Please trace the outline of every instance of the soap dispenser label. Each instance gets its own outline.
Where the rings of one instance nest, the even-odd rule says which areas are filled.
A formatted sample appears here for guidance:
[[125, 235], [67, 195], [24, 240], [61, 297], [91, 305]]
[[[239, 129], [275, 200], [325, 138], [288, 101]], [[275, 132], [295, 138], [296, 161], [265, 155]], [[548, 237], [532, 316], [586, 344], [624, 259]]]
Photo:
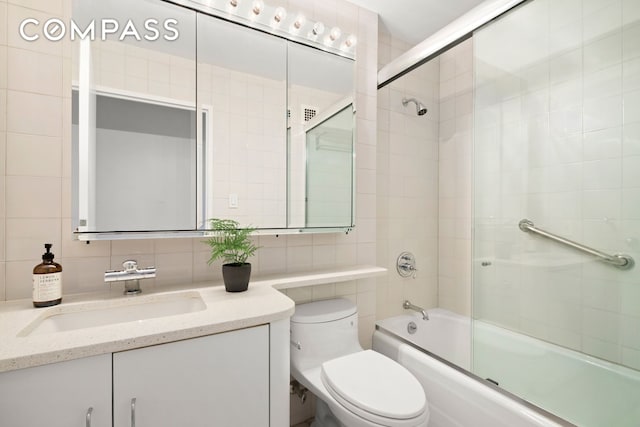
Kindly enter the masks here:
[[33, 274], [33, 302], [43, 302], [55, 300], [61, 298], [62, 280], [62, 275], [61, 271], [56, 273], [42, 274]]

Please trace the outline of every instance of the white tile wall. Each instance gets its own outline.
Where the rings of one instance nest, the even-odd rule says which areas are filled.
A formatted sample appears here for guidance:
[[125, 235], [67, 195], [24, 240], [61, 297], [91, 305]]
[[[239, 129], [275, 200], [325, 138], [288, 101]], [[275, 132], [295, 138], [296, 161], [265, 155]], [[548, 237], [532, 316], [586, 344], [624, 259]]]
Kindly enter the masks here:
[[[638, 283], [636, 270], [621, 271], [549, 242], [520, 232], [516, 225], [521, 218], [530, 218], [540, 227], [607, 252], [625, 252], [637, 258], [640, 254], [638, 246], [640, 206], [638, 195], [638, 140], [639, 104], [637, 55], [640, 51], [637, 2], [614, 0], [593, 0], [586, 2], [571, 2], [573, 22], [568, 22], [566, 13], [553, 2], [533, 2], [475, 35], [477, 99], [475, 178], [475, 205], [474, 314], [535, 336], [609, 360], [640, 369], [637, 335], [639, 301], [633, 298], [633, 283]], [[540, 26], [529, 29], [519, 24], [526, 22], [550, 22], [548, 52], [530, 51], [527, 45], [496, 43], [516, 33], [520, 39], [546, 38]], [[530, 69], [548, 69], [547, 78], [531, 75]], [[479, 267], [482, 260], [491, 260], [492, 266]], [[519, 129], [515, 140], [512, 129]]]
[[[438, 306], [438, 134], [440, 111], [439, 99], [440, 85], [440, 62], [436, 59], [407, 74], [378, 91], [377, 201], [377, 237], [376, 246], [378, 265], [388, 268], [390, 274], [377, 280], [377, 317], [382, 318], [402, 313], [402, 303], [405, 299], [428, 308]], [[380, 60], [388, 62], [411, 47], [382, 32], [380, 36]], [[396, 272], [396, 260], [402, 251], [410, 251], [416, 256], [418, 272], [416, 279], [400, 277]], [[402, 106], [403, 97], [419, 99], [429, 110], [425, 116], [417, 116], [414, 105]]]

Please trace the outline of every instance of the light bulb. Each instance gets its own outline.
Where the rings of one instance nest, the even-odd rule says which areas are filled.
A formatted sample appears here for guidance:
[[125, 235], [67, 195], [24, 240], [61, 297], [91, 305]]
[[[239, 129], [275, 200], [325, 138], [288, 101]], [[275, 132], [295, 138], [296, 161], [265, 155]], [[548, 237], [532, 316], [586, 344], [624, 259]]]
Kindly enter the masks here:
[[304, 24], [306, 20], [305, 16], [302, 14], [298, 14], [298, 15], [293, 23], [293, 27], [297, 30], [299, 30]]
[[348, 36], [344, 43], [347, 48], [349, 48], [354, 47], [357, 43], [357, 37], [354, 35], [352, 34]]
[[333, 42], [338, 39], [339, 39], [341, 35], [341, 31], [340, 28], [336, 27], [333, 27], [330, 32], [329, 35], [330, 40]]
[[256, 16], [260, 14], [262, 11], [264, 7], [264, 3], [263, 0], [254, 0], [253, 5], [252, 11]]
[[322, 22], [316, 22], [313, 27], [312, 30], [312, 32], [314, 36], [318, 36], [322, 34], [325, 30], [325, 26], [324, 25]]
[[278, 7], [275, 11], [274, 18], [273, 18], [278, 24], [286, 18], [286, 10], [282, 7]]

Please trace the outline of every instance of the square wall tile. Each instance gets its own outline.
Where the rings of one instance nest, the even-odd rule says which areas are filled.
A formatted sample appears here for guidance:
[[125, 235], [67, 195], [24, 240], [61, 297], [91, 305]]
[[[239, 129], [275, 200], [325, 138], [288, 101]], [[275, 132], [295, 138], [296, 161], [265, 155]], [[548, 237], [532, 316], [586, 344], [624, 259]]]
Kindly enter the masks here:
[[622, 155], [622, 129], [619, 127], [614, 127], [585, 133], [583, 137], [583, 152], [584, 160], [598, 160], [610, 158], [620, 158]]
[[221, 263], [209, 265], [208, 262], [210, 256], [209, 252], [193, 252], [193, 280], [195, 283], [202, 282], [210, 282], [222, 284], [222, 276]]
[[5, 296], [6, 300], [12, 300], [28, 298], [32, 298], [32, 275], [33, 267], [38, 264], [38, 262], [30, 261], [11, 261], [5, 263]]
[[7, 133], [6, 153], [7, 163], [7, 175], [22, 176], [60, 177], [62, 173], [62, 142], [60, 137], [51, 137], [25, 134], [11, 133]]
[[61, 242], [61, 223], [60, 219], [56, 219], [22, 218], [18, 219], [8, 218], [6, 221], [6, 234], [5, 238], [6, 250], [6, 259], [9, 261], [31, 260], [35, 262], [41, 260], [41, 255], [45, 252], [44, 243], [52, 243], [53, 246], [51, 250], [59, 259], [62, 255], [61, 253], [62, 247]]
[[314, 301], [335, 298], [335, 284], [324, 284], [322, 285], [311, 286], [311, 290], [312, 300]]
[[29, 134], [57, 137], [62, 136], [62, 98], [58, 97], [9, 90], [7, 94], [7, 130], [11, 132]]
[[174, 285], [184, 283], [191, 283], [193, 280], [193, 253], [179, 252], [181, 253], [164, 253], [155, 255], [155, 265], [157, 272], [155, 282], [156, 286], [169, 285]]
[[9, 47], [7, 53], [7, 86], [13, 90], [36, 93], [53, 96], [62, 96], [62, 69], [63, 57], [27, 50]]
[[280, 273], [286, 271], [287, 265], [287, 250], [283, 247], [264, 247], [259, 250], [260, 259], [259, 257], [259, 268], [260, 274]]
[[91, 292], [100, 292], [109, 290], [112, 286], [104, 282], [104, 272], [110, 269], [110, 257], [104, 257], [61, 258], [59, 261], [63, 267], [63, 295]]
[[583, 23], [583, 35], [585, 43], [611, 33], [621, 27], [622, 23], [622, 4], [621, 0], [612, 0], [602, 7], [604, 2], [596, 2], [601, 7], [596, 10], [585, 9], [585, 13]]
[[61, 179], [50, 177], [6, 176], [6, 214], [7, 218], [61, 218]]
[[622, 61], [622, 33], [616, 30], [612, 35], [590, 42], [584, 46], [583, 57], [583, 62], [584, 72], [588, 73], [612, 66], [618, 64]]

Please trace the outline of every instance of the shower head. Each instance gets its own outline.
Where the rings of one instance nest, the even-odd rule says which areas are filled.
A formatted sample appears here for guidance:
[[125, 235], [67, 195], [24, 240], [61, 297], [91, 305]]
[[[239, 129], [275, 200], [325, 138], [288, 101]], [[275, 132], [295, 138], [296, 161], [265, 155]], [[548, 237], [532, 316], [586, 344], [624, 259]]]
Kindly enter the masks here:
[[414, 98], [403, 98], [402, 102], [403, 106], [405, 106], [406, 107], [409, 102], [411, 102], [415, 103], [416, 107], [416, 112], [418, 116], [421, 116], [427, 113], [427, 109], [421, 102]]

